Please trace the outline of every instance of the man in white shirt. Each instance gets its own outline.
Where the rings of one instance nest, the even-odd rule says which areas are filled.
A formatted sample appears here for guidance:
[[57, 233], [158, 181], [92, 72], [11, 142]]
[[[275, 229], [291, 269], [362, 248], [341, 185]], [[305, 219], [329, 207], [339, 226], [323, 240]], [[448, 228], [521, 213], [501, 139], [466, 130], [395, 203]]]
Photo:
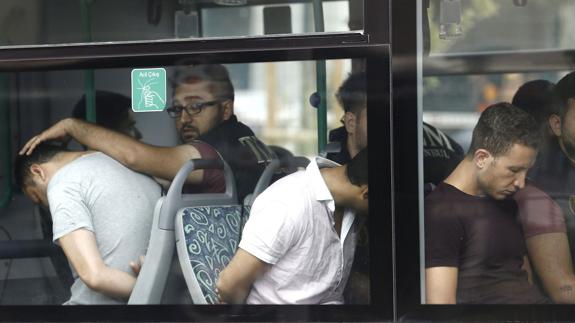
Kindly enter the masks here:
[[217, 286], [221, 303], [276, 304], [343, 304], [343, 291], [347, 281], [353, 260], [355, 246], [356, 220], [355, 215], [368, 216], [367, 147], [345, 165], [341, 166], [336, 163], [319, 157], [312, 161], [306, 170], [284, 177], [265, 190], [255, 201], [248, 221], [245, 226], [238, 250], [228, 266], [220, 273]]

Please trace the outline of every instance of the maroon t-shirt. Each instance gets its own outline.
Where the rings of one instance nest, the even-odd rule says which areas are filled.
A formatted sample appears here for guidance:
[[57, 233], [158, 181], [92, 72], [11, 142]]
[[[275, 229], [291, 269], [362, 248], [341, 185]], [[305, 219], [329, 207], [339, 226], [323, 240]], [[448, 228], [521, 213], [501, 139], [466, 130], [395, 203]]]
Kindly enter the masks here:
[[469, 195], [446, 183], [441, 183], [425, 200], [425, 216], [426, 268], [447, 266], [458, 268], [456, 303], [494, 304], [519, 304], [544, 303], [548, 301], [534, 285], [529, 284], [526, 272], [521, 269], [526, 251], [521, 227], [517, 219], [517, 206], [512, 199], [498, 201], [488, 197], [478, 197]]
[[[198, 185], [185, 185], [183, 191], [186, 194], [209, 193], [221, 193], [225, 192], [225, 179], [223, 170], [219, 169], [204, 169], [202, 182]], [[202, 159], [217, 159], [221, 158], [216, 150], [210, 145], [200, 141], [195, 141], [191, 143], [198, 151]]]
[[524, 235], [526, 239], [537, 235], [551, 233], [566, 233], [566, 228], [565, 221], [561, 207], [548, 195], [532, 184], [529, 184], [513, 196], [517, 204], [519, 213], [519, 218], [523, 229]]

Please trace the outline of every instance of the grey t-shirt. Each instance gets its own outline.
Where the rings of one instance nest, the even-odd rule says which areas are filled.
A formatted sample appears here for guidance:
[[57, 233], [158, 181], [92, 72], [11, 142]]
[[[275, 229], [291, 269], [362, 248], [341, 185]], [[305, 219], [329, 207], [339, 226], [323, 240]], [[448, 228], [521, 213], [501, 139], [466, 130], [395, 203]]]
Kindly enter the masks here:
[[[87, 229], [95, 234], [97, 245], [103, 260], [107, 266], [133, 274], [129, 266], [129, 262], [144, 254], [148, 244], [151, 228], [154, 206], [161, 194], [161, 187], [152, 178], [128, 169], [107, 155], [98, 152], [81, 156], [57, 171], [50, 181], [48, 187], [48, 198], [53, 221], [54, 242], [67, 234], [79, 229]], [[75, 280], [71, 288], [71, 298], [64, 304], [68, 305], [85, 304], [124, 304], [122, 300], [111, 298], [92, 290], [84, 284], [72, 267]]]

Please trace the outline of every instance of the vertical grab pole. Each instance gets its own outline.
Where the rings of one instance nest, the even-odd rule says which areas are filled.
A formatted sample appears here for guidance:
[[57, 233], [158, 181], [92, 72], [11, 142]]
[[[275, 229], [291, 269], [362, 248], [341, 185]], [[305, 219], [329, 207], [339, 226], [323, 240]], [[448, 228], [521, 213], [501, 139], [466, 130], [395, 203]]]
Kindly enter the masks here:
[[[95, 101], [94, 88], [94, 70], [84, 70], [84, 89], [86, 101], [86, 120], [95, 123], [96, 121]], [[92, 42], [91, 21], [91, 15], [90, 8], [92, 4], [92, 0], [81, 0], [81, 11], [82, 23], [85, 36], [84, 41], [87, 42]]]
[[[319, 106], [317, 108], [318, 138], [318, 152], [322, 152], [327, 142], [327, 91], [326, 68], [326, 62], [322, 60], [316, 62], [316, 81], [317, 93], [320, 98]], [[322, 0], [313, 0], [314, 26], [316, 32], [324, 32], [324, 24], [323, 13]]]
[[11, 126], [10, 113], [8, 101], [8, 75], [4, 73], [0, 73], [0, 147], [4, 147], [4, 151], [2, 160], [4, 172], [3, 177], [4, 188], [3, 193], [0, 199], [0, 209], [6, 208], [11, 202], [13, 192], [12, 189], [12, 170], [11, 165], [12, 161], [11, 150]]

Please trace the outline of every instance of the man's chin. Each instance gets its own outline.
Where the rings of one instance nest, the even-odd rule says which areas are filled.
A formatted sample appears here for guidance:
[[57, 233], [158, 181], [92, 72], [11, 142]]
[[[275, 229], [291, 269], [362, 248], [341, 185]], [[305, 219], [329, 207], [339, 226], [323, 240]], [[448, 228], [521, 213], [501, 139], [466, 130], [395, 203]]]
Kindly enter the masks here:
[[495, 195], [492, 195], [493, 198], [497, 200], [504, 200], [512, 198], [516, 192], [501, 192]]
[[189, 143], [197, 139], [199, 137], [195, 134], [190, 134], [184, 135], [182, 134], [181, 133], [180, 138], [183, 143]]

